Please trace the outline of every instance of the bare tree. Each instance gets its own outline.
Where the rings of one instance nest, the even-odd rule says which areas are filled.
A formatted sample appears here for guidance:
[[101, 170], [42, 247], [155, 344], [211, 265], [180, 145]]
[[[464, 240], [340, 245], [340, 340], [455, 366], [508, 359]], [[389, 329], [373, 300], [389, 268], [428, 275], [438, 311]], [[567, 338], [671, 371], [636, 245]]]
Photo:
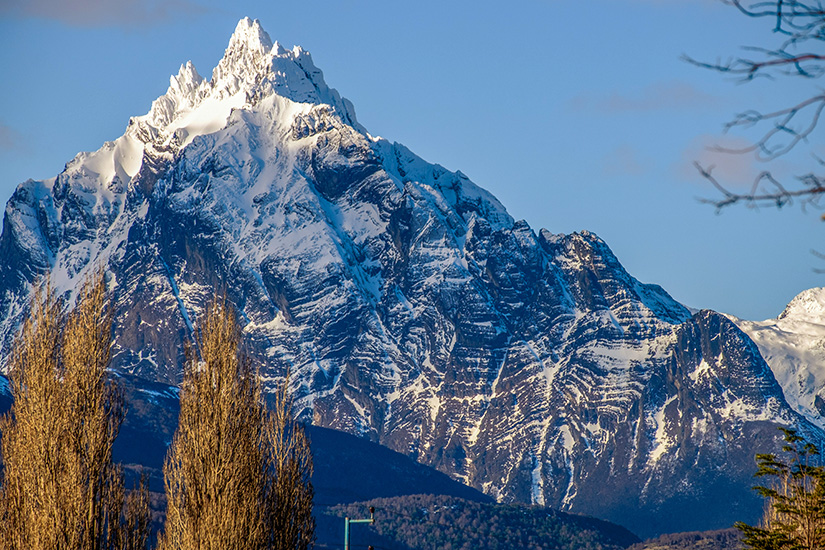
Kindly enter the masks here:
[[288, 377], [275, 394], [271, 416], [267, 424], [267, 435], [276, 473], [274, 509], [270, 513], [268, 530], [270, 538], [268, 548], [275, 550], [306, 550], [313, 546], [315, 522], [312, 513], [312, 505], [314, 493], [310, 478], [313, 470], [312, 459], [308, 438], [303, 425], [296, 421], [293, 414], [293, 402], [288, 390]]
[[[739, 0], [721, 0], [748, 17], [772, 21], [774, 34], [780, 39], [775, 47], [746, 47], [751, 57], [736, 57], [725, 62], [705, 63], [686, 57], [691, 63], [738, 77], [747, 82], [759, 78], [797, 77], [807, 80], [817, 79], [825, 73], [825, 53], [820, 52], [825, 44], [825, 8], [819, 0], [802, 1], [792, 0], [753, 0], [746, 2]], [[768, 112], [749, 110], [739, 113], [725, 125], [725, 131], [736, 129], [754, 129], [757, 137], [752, 145], [736, 149], [717, 147], [718, 151], [736, 154], [754, 154], [757, 159], [768, 162], [807, 142], [817, 127], [825, 105], [825, 92], [820, 89], [811, 92], [808, 97], [789, 106], [785, 105]], [[705, 201], [719, 208], [742, 202], [754, 205], [771, 205], [780, 207], [798, 200], [804, 204], [818, 205], [825, 190], [825, 175], [813, 171], [796, 175], [791, 182], [783, 181], [770, 169], [763, 170], [754, 180], [748, 193], [736, 193], [713, 176], [713, 166], [706, 166], [696, 163], [697, 170], [723, 194], [721, 199]], [[825, 166], [821, 159], [815, 157], [819, 166]]]
[[26, 319], [13, 347], [10, 372], [13, 408], [1, 421], [4, 474], [0, 497], [0, 541], [4, 549], [137, 550], [145, 547], [148, 535], [148, 497], [145, 485], [126, 499], [121, 469], [112, 462], [112, 447], [124, 416], [123, 392], [108, 379], [112, 322], [102, 270], [82, 284], [73, 310], [65, 313], [48, 280], [36, 288], [30, 315]]
[[287, 548], [306, 549], [314, 537], [314, 522], [311, 517], [312, 491], [309, 481], [311, 458], [303, 429], [294, 422], [285, 386], [277, 395], [274, 414], [270, 414], [264, 405], [260, 381], [250, 362], [239, 350], [241, 335], [234, 314], [225, 300], [214, 300], [200, 322], [196, 344], [187, 348], [187, 361], [181, 393], [181, 407], [179, 425], [164, 465], [165, 483], [168, 502], [166, 526], [159, 543], [164, 550], [218, 550]]

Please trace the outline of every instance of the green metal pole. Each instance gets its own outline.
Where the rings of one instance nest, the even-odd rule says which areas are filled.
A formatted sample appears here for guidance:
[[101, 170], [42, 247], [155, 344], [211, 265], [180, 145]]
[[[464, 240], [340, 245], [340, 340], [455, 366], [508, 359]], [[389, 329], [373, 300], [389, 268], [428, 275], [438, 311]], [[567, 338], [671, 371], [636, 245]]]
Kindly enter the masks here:
[[348, 517], [345, 517], [345, 532], [344, 537], [345, 539], [344, 550], [349, 550], [349, 523], [350, 521]]
[[349, 528], [351, 523], [375, 523], [374, 514], [374, 507], [371, 506], [369, 510], [370, 510], [370, 519], [350, 519], [349, 517], [345, 517], [344, 550], [349, 550]]

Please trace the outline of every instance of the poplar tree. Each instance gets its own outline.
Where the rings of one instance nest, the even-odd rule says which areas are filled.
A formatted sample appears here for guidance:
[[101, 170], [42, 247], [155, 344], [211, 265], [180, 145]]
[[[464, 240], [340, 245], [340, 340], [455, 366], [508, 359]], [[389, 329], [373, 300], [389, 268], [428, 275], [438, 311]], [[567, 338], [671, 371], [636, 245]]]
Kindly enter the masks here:
[[148, 495], [144, 486], [126, 497], [121, 469], [112, 462], [112, 447], [124, 417], [123, 392], [108, 379], [107, 370], [110, 359], [112, 317], [107, 299], [103, 271], [99, 270], [81, 285], [74, 309], [66, 313], [48, 279], [35, 289], [31, 310], [14, 342], [10, 362], [10, 374], [13, 403], [11, 411], [0, 420], [1, 444], [4, 472], [0, 494], [0, 547], [11, 550], [106, 550], [110, 549], [137, 550], [145, 547], [148, 534]]
[[162, 550], [209, 550], [306, 549], [313, 543], [314, 521], [311, 515], [312, 489], [309, 479], [312, 466], [308, 442], [302, 427], [293, 418], [285, 384], [276, 395], [274, 412], [270, 413], [264, 404], [261, 383], [249, 359], [240, 352], [241, 333], [234, 314], [225, 300], [215, 299], [201, 319], [195, 344], [189, 347], [181, 391], [179, 424], [164, 465], [165, 486], [168, 504], [165, 529], [160, 541]]
[[308, 438], [304, 428], [293, 416], [293, 402], [288, 390], [288, 377], [275, 394], [271, 416], [266, 427], [269, 448], [274, 460], [275, 490], [274, 508], [270, 510], [268, 520], [269, 543], [266, 547], [275, 550], [306, 550], [312, 547], [315, 539], [314, 530], [315, 525], [312, 513], [312, 505], [314, 493], [310, 478], [312, 473], [312, 458]]

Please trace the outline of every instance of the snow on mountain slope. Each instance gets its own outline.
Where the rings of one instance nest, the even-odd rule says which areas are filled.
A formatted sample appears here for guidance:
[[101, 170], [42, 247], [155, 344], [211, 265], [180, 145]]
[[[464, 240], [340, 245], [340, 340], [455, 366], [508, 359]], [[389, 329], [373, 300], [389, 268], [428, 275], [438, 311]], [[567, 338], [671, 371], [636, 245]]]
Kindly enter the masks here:
[[588, 231], [560, 236], [513, 220], [497, 199], [461, 174], [426, 162], [400, 144], [373, 137], [357, 123], [352, 106], [326, 84], [307, 52], [274, 44], [256, 21], [241, 20], [209, 82], [187, 63], [146, 115], [131, 119], [124, 135], [93, 153], [80, 153], [55, 179], [22, 183], [6, 206], [0, 253], [0, 364], [6, 356], [36, 275], [52, 272], [58, 287], [70, 295], [82, 274], [95, 265], [105, 265], [115, 306], [114, 369], [164, 384], [180, 381], [183, 346], [213, 292], [224, 290], [240, 312], [248, 348], [270, 388], [288, 373], [300, 415], [316, 424], [363, 436], [403, 453], [500, 499], [556, 506], [620, 522], [641, 534], [727, 527], [734, 519], [755, 519], [762, 507], [750, 490], [754, 453], [778, 449], [777, 424], [817, 431], [789, 407], [776, 380], [753, 344], [731, 321], [711, 311], [691, 313], [658, 286], [641, 283], [628, 274], [606, 243]]
[[793, 299], [777, 318], [759, 322], [742, 320], [730, 316], [737, 324], [755, 342], [783, 389], [785, 397], [793, 408], [818, 426], [825, 427], [825, 288], [812, 288], [801, 293]]
[[[356, 121], [353, 106], [325, 84], [321, 71], [315, 67], [308, 52], [298, 47], [288, 50], [270, 40], [258, 21], [241, 19], [210, 81], [203, 80], [190, 61], [171, 79], [167, 93], [156, 100], [148, 114], [131, 119], [124, 135], [93, 153], [79, 153], [56, 179], [42, 182], [29, 181], [20, 186], [6, 208], [6, 256], [35, 268], [23, 278], [18, 271], [7, 274], [19, 294], [28, 295], [26, 279], [48, 267], [59, 290], [68, 292], [96, 261], [122, 256], [126, 249], [126, 240], [136, 220], [144, 219], [157, 177], [174, 159], [184, 157], [189, 172], [214, 169], [217, 162], [228, 161], [219, 177], [229, 186], [208, 189], [190, 188], [172, 193], [169, 199], [182, 209], [190, 202], [210, 201], [217, 215], [237, 215], [247, 227], [227, 229], [233, 238], [244, 238], [233, 247], [258, 256], [253, 264], [282, 247], [312, 247], [322, 264], [336, 255], [335, 230], [361, 232], [359, 240], [384, 229], [361, 207], [335, 213], [342, 228], [327, 228], [316, 236], [313, 228], [326, 223], [325, 198], [306, 188], [307, 180], [294, 165], [296, 156], [321, 132], [345, 127], [347, 146], [356, 144], [386, 158], [392, 178], [415, 178], [426, 194], [434, 188], [441, 201], [440, 191], [453, 201], [468, 200], [483, 208], [491, 220], [506, 224], [513, 222], [496, 199], [464, 178], [423, 162], [402, 146], [370, 137]], [[276, 224], [291, 219], [304, 228], [305, 239], [295, 235], [278, 239], [266, 233], [265, 212], [274, 212], [295, 198], [290, 217], [279, 211], [271, 221]], [[159, 289], [178, 294], [163, 267], [152, 283]], [[3, 317], [19, 316], [23, 306], [11, 297], [4, 301]], [[330, 156], [328, 165], [317, 168], [335, 171], [338, 160]], [[13, 332], [3, 329], [0, 339], [7, 346]], [[317, 223], [313, 227], [304, 215], [311, 211]], [[263, 238], [270, 243], [265, 247], [257, 246]], [[283, 226], [288, 234], [293, 225]], [[185, 309], [185, 300], [177, 302]], [[239, 128], [241, 136], [232, 135]]]

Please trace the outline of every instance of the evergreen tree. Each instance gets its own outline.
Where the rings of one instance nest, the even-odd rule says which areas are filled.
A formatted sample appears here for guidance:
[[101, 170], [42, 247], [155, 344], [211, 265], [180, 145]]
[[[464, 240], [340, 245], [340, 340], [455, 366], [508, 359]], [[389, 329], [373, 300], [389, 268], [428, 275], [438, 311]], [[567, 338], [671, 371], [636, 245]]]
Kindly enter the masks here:
[[821, 464], [819, 449], [793, 430], [783, 428], [785, 443], [782, 449], [787, 458], [780, 458], [773, 454], [757, 454], [758, 469], [756, 476], [772, 478], [772, 483], [754, 488], [767, 499], [765, 512], [761, 526], [751, 526], [740, 522], [736, 525], [744, 534], [743, 541], [748, 547], [759, 550], [813, 550], [825, 547], [825, 469]]
[[72, 310], [65, 313], [48, 280], [36, 288], [30, 313], [13, 345], [10, 368], [13, 403], [11, 411], [0, 421], [4, 474], [0, 496], [0, 544], [4, 549], [133, 550], [145, 548], [148, 532], [148, 496], [145, 486], [125, 498], [122, 471], [112, 461], [112, 447], [124, 417], [123, 393], [107, 377], [111, 343], [111, 314], [106, 296], [103, 272], [99, 271], [82, 285]]
[[249, 361], [239, 350], [241, 335], [235, 316], [226, 301], [214, 300], [201, 320], [195, 346], [189, 346], [182, 388], [179, 425], [164, 465], [166, 491], [168, 502], [166, 525], [160, 544], [164, 550], [304, 549], [310, 545], [314, 537], [314, 522], [311, 515], [312, 490], [309, 480], [311, 465], [308, 442], [302, 428], [294, 422], [285, 386], [278, 394], [274, 414], [268, 412], [263, 401], [261, 384]]

